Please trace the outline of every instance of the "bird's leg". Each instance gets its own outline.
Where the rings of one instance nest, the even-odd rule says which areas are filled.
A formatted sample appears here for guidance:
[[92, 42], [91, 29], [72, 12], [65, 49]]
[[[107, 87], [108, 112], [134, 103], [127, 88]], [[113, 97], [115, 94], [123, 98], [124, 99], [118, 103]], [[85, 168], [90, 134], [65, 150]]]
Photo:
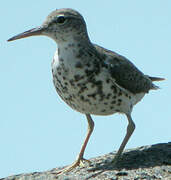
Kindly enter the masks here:
[[123, 141], [122, 142], [118, 151], [116, 154], [116, 155], [113, 160], [112, 163], [117, 163], [117, 162], [121, 155], [125, 147], [133, 132], [135, 128], [135, 124], [132, 119], [131, 116], [131, 114], [126, 114], [128, 121], [127, 132], [125, 136]]
[[80, 153], [79, 153], [77, 158], [76, 161], [69, 166], [65, 168], [61, 171], [58, 173], [62, 174], [60, 173], [64, 174], [63, 173], [71, 171], [72, 169], [80, 165], [83, 165], [84, 163], [84, 161], [90, 162], [89, 161], [84, 159], [83, 157], [85, 149], [87, 145], [89, 139], [93, 131], [94, 127], [94, 123], [90, 115], [91, 114], [86, 114], [88, 125], [87, 134], [83, 144], [81, 148]]
[[89, 161], [83, 158], [84, 152], [90, 137], [93, 131], [94, 127], [94, 123], [90, 115], [88, 114], [86, 114], [86, 116], [88, 124], [87, 134], [83, 144], [81, 148], [80, 153], [78, 155], [76, 162], [78, 161], [80, 165], [81, 165], [85, 164], [82, 162], [86, 161], [89, 162]]

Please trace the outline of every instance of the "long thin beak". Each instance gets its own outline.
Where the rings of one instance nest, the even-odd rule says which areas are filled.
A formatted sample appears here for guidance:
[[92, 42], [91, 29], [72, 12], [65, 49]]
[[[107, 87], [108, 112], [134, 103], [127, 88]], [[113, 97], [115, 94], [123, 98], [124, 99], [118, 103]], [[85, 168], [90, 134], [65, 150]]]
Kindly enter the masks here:
[[43, 30], [43, 27], [41, 26], [34, 28], [19, 34], [7, 40], [7, 41], [11, 41], [19, 39], [28, 37], [33, 36], [41, 35]]

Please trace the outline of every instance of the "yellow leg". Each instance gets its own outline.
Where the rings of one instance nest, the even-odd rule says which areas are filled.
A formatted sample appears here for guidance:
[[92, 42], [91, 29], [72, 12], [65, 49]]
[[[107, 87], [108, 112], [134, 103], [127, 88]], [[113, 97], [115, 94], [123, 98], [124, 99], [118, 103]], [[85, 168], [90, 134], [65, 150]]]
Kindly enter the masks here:
[[84, 161], [86, 161], [90, 163], [89, 161], [84, 159], [83, 157], [85, 150], [86, 147], [89, 139], [93, 131], [94, 127], [94, 123], [90, 115], [91, 114], [86, 114], [87, 119], [88, 123], [88, 125], [87, 134], [83, 144], [81, 148], [80, 153], [79, 153], [77, 158], [76, 161], [69, 166], [65, 168], [61, 171], [58, 173], [62, 174], [66, 172], [68, 172], [75, 168], [76, 167], [80, 165], [83, 165], [84, 163]]
[[112, 162], [113, 163], [117, 163], [117, 162], [121, 155], [126, 145], [132, 134], [135, 129], [135, 125], [132, 119], [130, 114], [126, 114], [128, 121], [127, 132], [125, 136], [123, 141], [122, 142], [118, 151]]

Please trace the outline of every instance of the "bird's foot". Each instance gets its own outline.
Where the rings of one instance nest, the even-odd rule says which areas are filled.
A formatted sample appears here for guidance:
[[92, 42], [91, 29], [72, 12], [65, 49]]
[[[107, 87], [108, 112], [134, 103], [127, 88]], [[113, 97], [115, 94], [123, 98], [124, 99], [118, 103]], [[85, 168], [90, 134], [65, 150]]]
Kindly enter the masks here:
[[63, 169], [59, 172], [56, 174], [62, 174], [68, 172], [72, 170], [76, 167], [78, 166], [83, 167], [85, 164], [85, 162], [89, 164], [92, 163], [90, 161], [83, 158], [79, 158], [69, 166]]
[[112, 164], [116, 165], [120, 159], [121, 157], [121, 155], [116, 154], [114, 158], [111, 162]]
[[90, 164], [92, 162], [86, 159], [82, 158], [81, 160], [80, 158], [79, 166], [84, 167], [86, 163]]

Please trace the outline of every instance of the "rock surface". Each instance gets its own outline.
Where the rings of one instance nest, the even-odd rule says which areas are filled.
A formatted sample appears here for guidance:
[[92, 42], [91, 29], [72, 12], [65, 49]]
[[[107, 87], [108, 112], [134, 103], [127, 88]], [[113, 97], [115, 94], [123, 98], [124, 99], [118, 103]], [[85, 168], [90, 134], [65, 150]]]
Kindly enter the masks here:
[[122, 156], [119, 162], [115, 165], [111, 163], [112, 160], [116, 153], [111, 153], [95, 158], [90, 159], [91, 164], [87, 164], [83, 167], [78, 167], [70, 172], [61, 175], [57, 174], [63, 167], [55, 168], [49, 171], [41, 172], [35, 172], [27, 174], [21, 174], [12, 176], [5, 178], [0, 179], [1, 180], [154, 180], [171, 180], [171, 142], [165, 143], [148, 146], [139, 147], [135, 149], [126, 150]]

